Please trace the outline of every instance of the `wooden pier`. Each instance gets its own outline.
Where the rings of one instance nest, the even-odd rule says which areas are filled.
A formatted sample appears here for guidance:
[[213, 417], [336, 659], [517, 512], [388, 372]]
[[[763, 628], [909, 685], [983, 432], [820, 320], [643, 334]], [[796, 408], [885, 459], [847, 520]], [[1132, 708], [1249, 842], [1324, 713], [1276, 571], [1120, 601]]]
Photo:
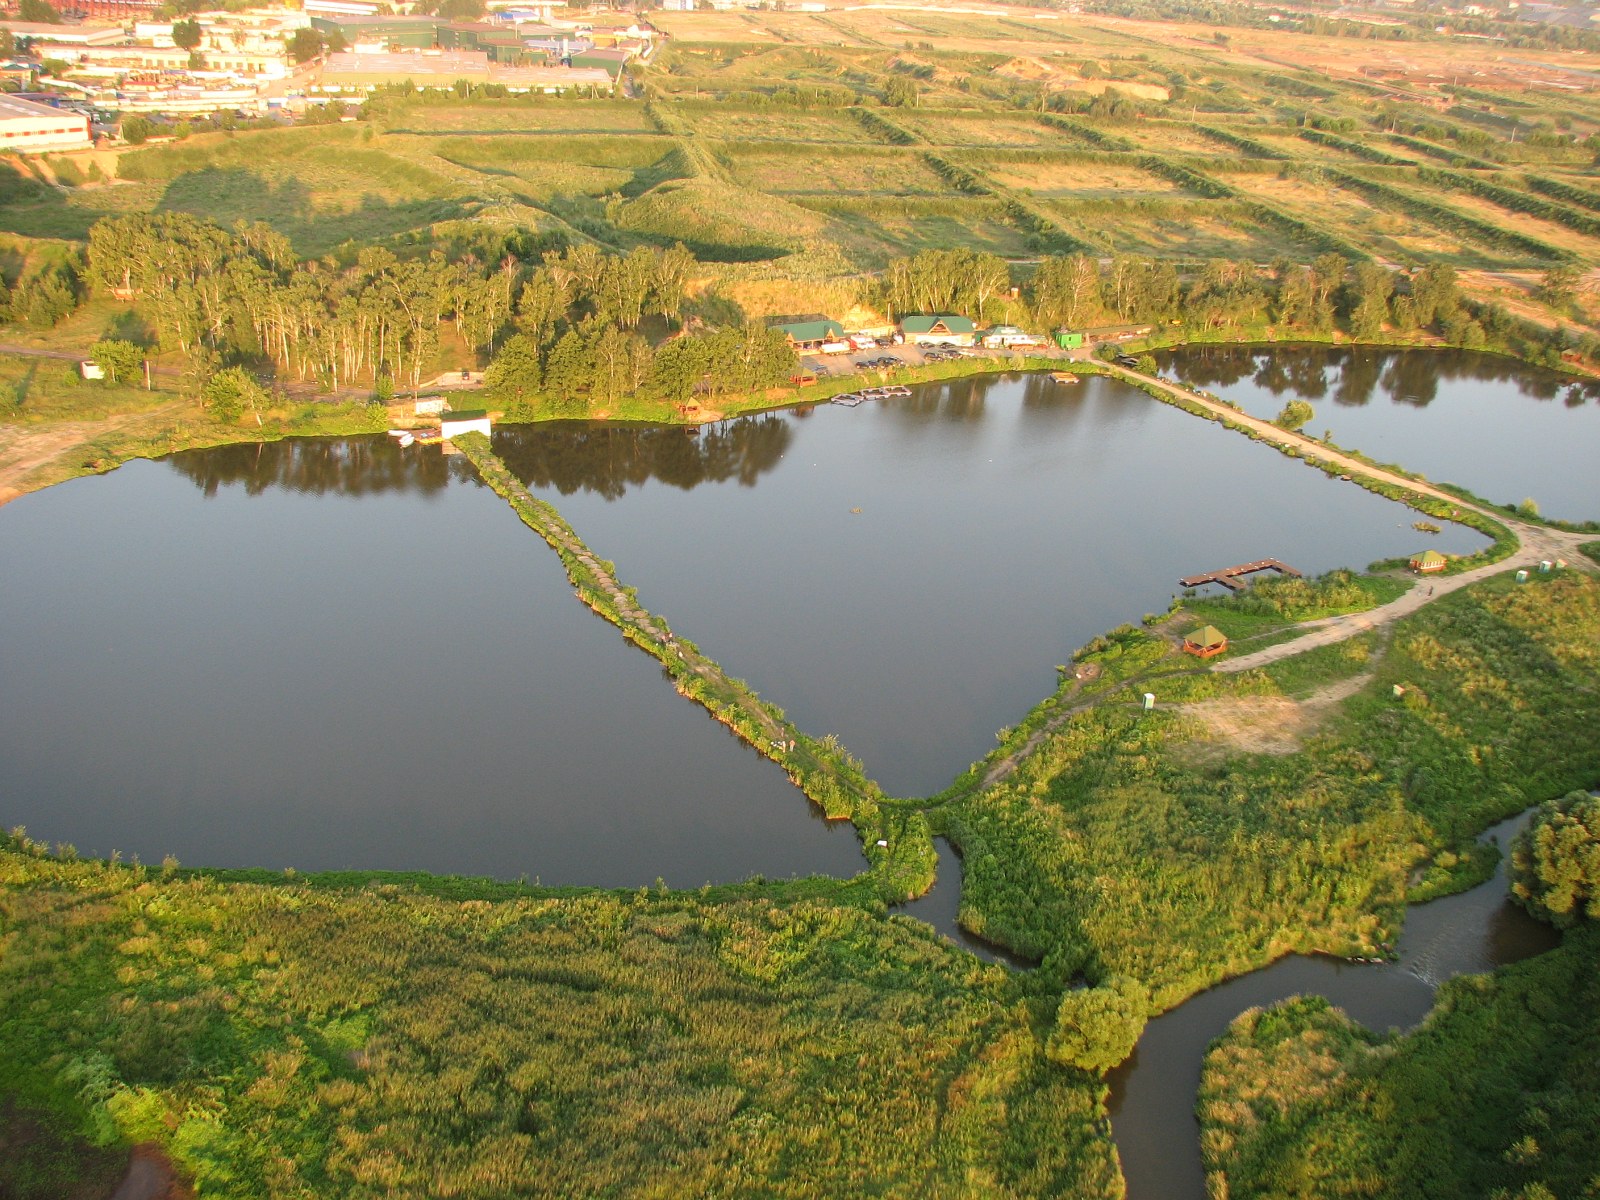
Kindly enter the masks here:
[[1182, 587], [1191, 588], [1214, 582], [1235, 591], [1242, 590], [1246, 585], [1241, 581], [1241, 577], [1265, 570], [1272, 570], [1284, 575], [1299, 577], [1303, 573], [1278, 560], [1269, 558], [1229, 567], [1206, 573], [1180, 578], [1179, 582]]

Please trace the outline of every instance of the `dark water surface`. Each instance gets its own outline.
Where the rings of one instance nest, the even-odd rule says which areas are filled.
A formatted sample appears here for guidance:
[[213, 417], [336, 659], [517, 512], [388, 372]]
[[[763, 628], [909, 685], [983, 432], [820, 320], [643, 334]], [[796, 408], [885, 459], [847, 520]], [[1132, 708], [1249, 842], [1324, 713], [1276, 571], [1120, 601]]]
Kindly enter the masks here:
[[912, 916], [933, 926], [941, 933], [986, 961], [1002, 963], [1016, 970], [1032, 969], [1036, 963], [975, 935], [960, 925], [958, 920], [963, 881], [963, 865], [960, 857], [947, 838], [939, 837], [934, 839], [937, 858], [935, 884], [922, 896], [898, 906], [896, 911]]
[[[465, 468], [429, 448], [370, 438], [309, 440], [191, 452], [28, 495], [0, 513], [0, 821], [89, 852], [176, 856], [189, 864], [420, 869], [604, 885], [742, 879], [746, 874], [853, 873], [862, 865], [852, 830], [824, 826], [782, 775], [673, 693], [658, 667], [575, 601], [552, 552]], [[1101, 630], [1166, 606], [1178, 575], [1270, 555], [1312, 572], [1414, 550], [1413, 513], [1105, 379], [1062, 388], [1034, 375], [929, 386], [904, 401], [744, 419], [691, 436], [681, 429], [557, 426], [502, 431], [495, 442], [653, 608], [814, 733], [837, 732], [891, 792], [937, 791], [1054, 686], [1054, 667]], [[1465, 552], [1483, 539], [1455, 528], [1433, 543]]]
[[1338, 445], [1359, 450], [1376, 461], [1397, 463], [1437, 481], [1454, 483], [1498, 503], [1516, 504], [1531, 496], [1546, 516], [1576, 521], [1600, 519], [1600, 385], [1501, 357], [1465, 351], [1294, 346], [1256, 347], [1208, 346], [1171, 351], [1160, 356], [1164, 371], [1235, 403], [1252, 415], [1272, 419], [1291, 398], [1310, 402], [1315, 412], [1304, 431], [1320, 438], [1327, 431]]
[[[1378, 1031], [1415, 1026], [1432, 1006], [1435, 986], [1454, 975], [1485, 971], [1552, 949], [1560, 937], [1552, 928], [1536, 921], [1507, 899], [1504, 856], [1493, 879], [1471, 890], [1408, 909], [1395, 964], [1358, 964], [1321, 956], [1292, 956], [1202, 993], [1148, 1024], [1131, 1058], [1110, 1075], [1112, 1123], [1130, 1200], [1206, 1200], [1195, 1107], [1205, 1049], [1241, 1012], [1303, 994], [1320, 994], [1365, 1026]], [[1532, 814], [1532, 810], [1492, 827], [1482, 838], [1497, 840], [1503, 851]]]
[[892, 795], [931, 795], [993, 746], [996, 730], [1017, 721], [1055, 686], [1055, 665], [1105, 629], [1167, 607], [1179, 576], [1271, 556], [1311, 573], [1413, 552], [1426, 544], [1457, 553], [1484, 545], [1481, 536], [1454, 526], [1435, 539], [1411, 529], [1414, 513], [1106, 378], [1066, 387], [1034, 375], [991, 377], [923, 387], [910, 399], [737, 420], [690, 437], [682, 430], [572, 424], [501, 429], [494, 444], [513, 471], [552, 501], [645, 603], [814, 735], [836, 733]]
[[0, 510], [0, 820], [87, 853], [177, 857], [189, 865], [430, 870], [604, 885], [733, 881], [751, 873], [852, 875], [864, 866], [852, 828], [825, 825], [780, 772], [675, 693], [656, 665], [576, 601], [555, 556], [493, 493], [430, 448], [401, 449], [384, 437], [235, 447], [134, 464], [22, 498]]

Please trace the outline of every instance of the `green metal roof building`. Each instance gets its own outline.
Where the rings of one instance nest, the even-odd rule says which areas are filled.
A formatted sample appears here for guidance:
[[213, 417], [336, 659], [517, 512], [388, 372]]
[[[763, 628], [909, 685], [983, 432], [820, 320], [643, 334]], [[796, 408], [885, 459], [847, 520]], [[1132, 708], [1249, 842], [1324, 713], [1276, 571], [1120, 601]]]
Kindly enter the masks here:
[[902, 331], [907, 334], [929, 334], [946, 333], [969, 336], [975, 332], [975, 326], [972, 320], [963, 316], [943, 314], [939, 315], [910, 316], [902, 318], [901, 325]]
[[781, 324], [774, 327], [784, 333], [792, 344], [809, 344], [844, 339], [844, 329], [839, 322], [832, 320], [822, 320]]
[[574, 67], [599, 68], [607, 71], [614, 80], [619, 77], [627, 61], [632, 55], [627, 51], [611, 49], [592, 49], [570, 55], [570, 65]]
[[422, 16], [337, 17], [312, 16], [312, 26], [325, 34], [337, 32], [349, 43], [381, 42], [389, 46], [428, 50], [436, 45], [441, 22], [434, 18]]
[[975, 342], [975, 326], [973, 321], [967, 317], [950, 314], [935, 314], [902, 317], [900, 324], [903, 338], [906, 342], [918, 345], [941, 345], [946, 344], [969, 346]]

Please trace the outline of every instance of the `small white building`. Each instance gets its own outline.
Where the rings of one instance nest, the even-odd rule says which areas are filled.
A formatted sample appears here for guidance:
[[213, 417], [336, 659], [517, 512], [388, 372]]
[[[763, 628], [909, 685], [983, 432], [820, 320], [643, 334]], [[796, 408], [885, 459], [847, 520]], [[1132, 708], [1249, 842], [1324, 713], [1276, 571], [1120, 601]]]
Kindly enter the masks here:
[[441, 414], [441, 436], [447, 440], [463, 434], [477, 432], [488, 436], [492, 433], [490, 415], [486, 412], [478, 409]]
[[89, 117], [80, 113], [0, 94], [0, 153], [35, 151], [66, 151], [93, 148]]
[[981, 339], [984, 346], [994, 348], [1029, 347], [1041, 345], [1041, 340], [1018, 327], [1010, 325], [997, 325], [984, 332]]

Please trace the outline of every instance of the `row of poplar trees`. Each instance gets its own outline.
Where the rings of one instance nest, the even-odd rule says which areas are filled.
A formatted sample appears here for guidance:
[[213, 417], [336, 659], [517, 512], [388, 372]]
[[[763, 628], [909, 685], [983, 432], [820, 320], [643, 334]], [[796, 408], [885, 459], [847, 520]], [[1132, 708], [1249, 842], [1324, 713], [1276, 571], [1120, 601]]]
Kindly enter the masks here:
[[450, 323], [464, 346], [492, 357], [491, 371], [511, 400], [540, 393], [570, 400], [588, 392], [604, 403], [651, 386], [665, 398], [683, 399], [698, 391], [764, 388], [786, 378], [796, 361], [782, 336], [756, 326], [672, 340], [658, 352], [637, 331], [650, 315], [679, 324], [695, 260], [682, 246], [612, 255], [588, 244], [550, 252], [531, 262], [511, 255], [486, 263], [469, 254], [452, 261], [439, 252], [404, 260], [382, 246], [363, 249], [351, 266], [297, 259], [288, 240], [263, 223], [240, 223], [230, 230], [188, 213], [156, 213], [104, 218], [91, 229], [87, 254], [89, 284], [138, 301], [154, 322], [163, 345], [183, 352], [202, 379], [223, 362], [268, 359], [281, 379], [318, 380], [332, 386], [384, 380], [414, 388], [438, 355], [440, 326]]

